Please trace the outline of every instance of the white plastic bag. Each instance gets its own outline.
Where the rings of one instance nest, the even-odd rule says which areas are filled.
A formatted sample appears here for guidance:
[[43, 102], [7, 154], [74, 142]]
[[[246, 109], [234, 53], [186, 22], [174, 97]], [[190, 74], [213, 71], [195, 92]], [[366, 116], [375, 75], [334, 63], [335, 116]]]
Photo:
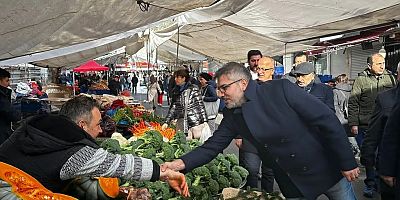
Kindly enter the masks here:
[[189, 129], [188, 134], [187, 140], [195, 139], [199, 139], [200, 142], [203, 143], [207, 140], [208, 140], [208, 138], [212, 136], [212, 134], [209, 126], [207, 122], [205, 122], [197, 126], [193, 127]]

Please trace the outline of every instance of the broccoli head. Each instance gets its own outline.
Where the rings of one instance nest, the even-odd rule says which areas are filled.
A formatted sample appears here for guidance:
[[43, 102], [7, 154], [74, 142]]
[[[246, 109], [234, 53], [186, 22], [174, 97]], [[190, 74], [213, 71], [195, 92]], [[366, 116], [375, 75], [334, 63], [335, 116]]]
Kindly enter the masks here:
[[207, 167], [203, 166], [199, 167], [198, 167], [193, 170], [192, 173], [195, 177], [194, 178], [192, 185], [195, 186], [199, 185], [201, 181], [208, 180], [211, 178], [211, 175]]
[[155, 156], [156, 154], [156, 150], [153, 148], [149, 148], [145, 149], [139, 149], [134, 153], [137, 155], [141, 157], [148, 158], [150, 159], [151, 158]]
[[117, 154], [121, 152], [121, 148], [119, 144], [118, 140], [113, 139], [109, 138], [107, 138], [107, 139], [103, 141], [100, 145], [100, 147], [108, 151], [108, 152], [115, 153], [113, 154], [117, 153]]
[[224, 177], [226, 176], [221, 175], [217, 178], [219, 179], [217, 180], [219, 184], [220, 189], [226, 188], [230, 187], [230, 183], [228, 179], [229, 178]]
[[152, 199], [168, 199], [172, 197], [172, 192], [171, 194], [170, 189], [167, 183], [159, 181], [155, 181], [157, 182], [147, 182], [145, 187], [148, 189], [152, 196]]
[[226, 154], [225, 159], [229, 161], [230, 162], [232, 166], [239, 165], [239, 161], [238, 157], [234, 154]]
[[157, 157], [167, 161], [169, 161], [175, 158], [174, 155], [175, 151], [174, 147], [173, 147], [169, 144], [167, 143], [163, 143], [161, 149], [161, 151], [155, 155], [157, 156]]
[[180, 131], [179, 130], [169, 142], [171, 145], [175, 145], [180, 146], [178, 145], [182, 144], [186, 143], [186, 135], [182, 132]]
[[219, 170], [218, 166], [213, 164], [214, 163], [209, 163], [208, 162], [207, 167], [209, 170], [212, 177], [218, 177], [219, 175]]
[[217, 181], [213, 179], [212, 179], [211, 180], [210, 179], [208, 183], [208, 187], [207, 187], [209, 192], [210, 192], [211, 195], [215, 195], [218, 194], [220, 187], [219, 189], [219, 185]]
[[247, 171], [244, 167], [237, 165], [232, 168], [232, 169], [240, 174], [240, 175], [242, 179], [246, 179], [249, 174], [248, 169]]
[[229, 171], [228, 173], [231, 186], [237, 188], [239, 188], [242, 183], [242, 179], [239, 173], [235, 171]]

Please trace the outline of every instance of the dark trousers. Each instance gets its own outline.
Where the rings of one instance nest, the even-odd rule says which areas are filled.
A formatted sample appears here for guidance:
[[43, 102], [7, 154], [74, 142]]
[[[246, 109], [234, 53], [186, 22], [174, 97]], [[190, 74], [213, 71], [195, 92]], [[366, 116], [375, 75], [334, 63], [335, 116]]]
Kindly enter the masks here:
[[[378, 179], [377, 174], [374, 168], [372, 167], [367, 167], [367, 166], [365, 167], [366, 171], [366, 178], [364, 181], [365, 185], [370, 187], [374, 187], [377, 188], [378, 184]], [[357, 142], [357, 146], [358, 145], [360, 149], [362, 144], [364, 138], [365, 132], [366, 134], [366, 129], [362, 128], [359, 128], [357, 136], [355, 137]]]
[[[249, 175], [247, 178], [246, 186], [250, 186], [252, 188], [258, 188], [259, 169], [260, 169], [261, 160], [258, 154], [244, 151], [243, 150], [239, 150], [239, 157], [240, 165], [247, 169], [249, 171]], [[272, 169], [267, 167], [267, 166], [262, 165], [261, 167], [262, 171], [261, 184], [261, 188], [267, 192], [273, 192], [274, 178], [273, 170]]]

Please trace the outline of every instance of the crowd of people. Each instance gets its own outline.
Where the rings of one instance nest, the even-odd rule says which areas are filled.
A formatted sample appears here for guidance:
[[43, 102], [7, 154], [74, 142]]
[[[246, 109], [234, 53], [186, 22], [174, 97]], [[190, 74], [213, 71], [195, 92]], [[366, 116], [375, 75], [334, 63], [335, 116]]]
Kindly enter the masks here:
[[[314, 199], [323, 193], [331, 199], [356, 199], [351, 182], [358, 178], [360, 171], [354, 156], [360, 157], [361, 164], [366, 170], [365, 186], [363, 196], [370, 199], [379, 193], [382, 199], [394, 199], [399, 190], [395, 180], [399, 176], [398, 167], [399, 141], [390, 140], [398, 137], [398, 126], [395, 122], [398, 117], [398, 79], [385, 68], [384, 56], [377, 53], [367, 58], [367, 68], [356, 77], [352, 87], [346, 74], [342, 74], [325, 84], [316, 75], [313, 63], [308, 61], [305, 54], [296, 55], [293, 69], [280, 80], [273, 80], [274, 68], [274, 61], [271, 57], [263, 56], [259, 50], [250, 50], [248, 54], [248, 69], [237, 63], [228, 63], [218, 70], [214, 78], [218, 95], [225, 103], [224, 119], [212, 136], [202, 146], [172, 162], [165, 163], [161, 169], [169, 169], [189, 171], [210, 161], [234, 140], [239, 149], [240, 164], [250, 172], [246, 185], [258, 189], [260, 177], [262, 189], [269, 192], [273, 191], [273, 184], [276, 179], [283, 195], [289, 199]], [[185, 106], [193, 110], [193, 120], [186, 125], [190, 128], [203, 123], [202, 111], [204, 102], [200, 101], [201, 95], [197, 94], [192, 103], [182, 104], [182, 92], [178, 94], [177, 102], [170, 110], [167, 122], [174, 116], [182, 123], [185, 115]], [[175, 79], [179, 89], [184, 90], [185, 84], [179, 84], [182, 78], [179, 74]], [[209, 78], [200, 76], [199, 80], [205, 82]], [[207, 84], [202, 82], [201, 89]], [[400, 74], [398, 66], [396, 74]], [[381, 152], [385, 150], [385, 157]], [[184, 80], [191, 79], [185, 76]]]
[[[2, 124], [0, 128], [5, 130], [1, 136], [0, 161], [14, 165], [35, 177], [44, 185], [56, 192], [61, 190], [70, 179], [83, 175], [117, 177], [135, 180], [165, 180], [176, 190], [184, 196], [188, 196], [188, 189], [182, 172], [187, 172], [210, 161], [220, 153], [234, 140], [239, 150], [239, 163], [250, 172], [245, 185], [258, 189], [260, 180], [261, 189], [272, 193], [275, 180], [283, 195], [290, 200], [314, 199], [323, 194], [334, 200], [351, 200], [356, 199], [352, 184], [360, 175], [359, 165], [355, 157], [360, 155], [360, 161], [366, 171], [365, 187], [362, 195], [370, 199], [379, 192], [382, 200], [400, 198], [399, 193], [400, 189], [395, 180], [400, 176], [399, 167], [399, 127], [397, 121], [400, 114], [399, 93], [397, 84], [400, 77], [385, 69], [385, 58], [377, 53], [367, 58], [367, 68], [358, 75], [351, 86], [346, 74], [339, 75], [328, 84], [322, 83], [315, 72], [314, 64], [308, 60], [305, 54], [295, 55], [293, 69], [278, 80], [274, 78], [275, 62], [272, 57], [266, 56], [257, 50], [249, 50], [248, 55], [248, 68], [236, 62], [229, 62], [219, 69], [214, 76], [208, 73], [201, 73], [193, 77], [187, 68], [180, 68], [172, 74], [159, 77], [152, 75], [148, 77], [148, 101], [152, 103], [153, 109], [162, 104], [163, 94], [167, 94], [169, 109], [163, 128], [174, 122], [177, 131], [183, 131], [190, 138], [201, 138], [205, 143], [179, 159], [159, 165], [150, 160], [133, 156], [111, 154], [100, 148], [94, 141], [101, 130], [99, 126], [100, 116], [99, 108], [95, 101], [87, 97], [76, 97], [64, 104], [58, 115], [36, 116], [25, 121], [21, 127], [12, 134], [8, 124], [15, 119], [10, 107], [8, 84], [10, 76], [5, 70], [0, 72], [0, 88]], [[118, 95], [124, 88], [137, 92], [138, 79], [135, 74], [131, 77], [114, 76], [109, 82], [109, 88], [112, 94]], [[217, 128], [215, 120], [223, 106], [223, 119]], [[50, 166], [46, 165], [50, 160], [56, 164]], [[400, 75], [400, 64], [396, 73]], [[68, 127], [62, 131], [58, 127]], [[32, 155], [38, 155], [34, 160]]]

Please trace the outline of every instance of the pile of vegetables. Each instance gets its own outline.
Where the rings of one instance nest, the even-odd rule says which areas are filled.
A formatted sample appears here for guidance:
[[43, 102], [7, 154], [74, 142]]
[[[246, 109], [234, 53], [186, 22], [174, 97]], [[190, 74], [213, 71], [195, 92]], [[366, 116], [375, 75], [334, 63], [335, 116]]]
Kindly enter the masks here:
[[[128, 143], [119, 136], [115, 135], [108, 139], [104, 140], [101, 144], [102, 147], [113, 153], [132, 154], [142, 157], [148, 158], [153, 160], [160, 164], [169, 161], [173, 160], [189, 152], [202, 144], [197, 140], [186, 141], [186, 136], [182, 132], [178, 132], [169, 140], [165, 140], [163, 136], [158, 130], [147, 130], [142, 136], [132, 137]], [[219, 154], [216, 158], [206, 165], [199, 167], [190, 172], [185, 175], [189, 186], [191, 195], [190, 199], [212, 199], [220, 194], [222, 189], [228, 187], [234, 187], [239, 188], [244, 184], [248, 175], [247, 170], [239, 166], [238, 158], [233, 154], [226, 154], [228, 155]], [[169, 187], [166, 183], [159, 181], [155, 182], [141, 181], [126, 181], [123, 186], [132, 185], [139, 188], [147, 188], [152, 195], [153, 199], [185, 199]]]

